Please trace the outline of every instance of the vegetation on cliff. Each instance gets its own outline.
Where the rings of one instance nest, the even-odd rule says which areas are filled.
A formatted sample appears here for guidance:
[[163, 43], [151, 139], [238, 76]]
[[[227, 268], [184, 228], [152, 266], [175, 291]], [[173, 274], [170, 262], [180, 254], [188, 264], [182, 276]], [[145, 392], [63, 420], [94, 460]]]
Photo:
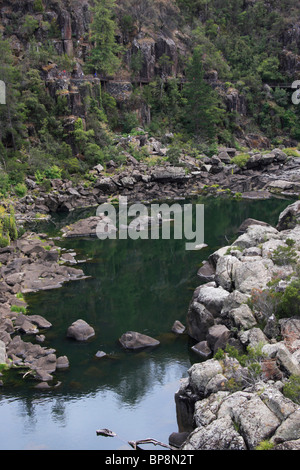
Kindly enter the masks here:
[[[264, 1], [174, 0], [101, 0], [80, 2], [76, 0], [27, 0], [23, 2], [1, 0], [0, 79], [6, 83], [6, 105], [0, 105], [0, 193], [4, 195], [10, 188], [24, 184], [26, 176], [58, 166], [62, 175], [69, 178], [89, 178], [88, 171], [95, 165], [112, 159], [121, 162], [125, 159], [116, 145], [115, 134], [127, 134], [140, 125], [151, 135], [162, 138], [171, 132], [175, 135], [173, 146], [189, 148], [194, 153], [212, 155], [216, 144], [241, 146], [248, 134], [265, 136], [271, 145], [297, 146], [300, 132], [300, 108], [291, 101], [291, 86], [299, 71], [299, 6], [292, 0], [268, 2]], [[110, 90], [114, 86], [118, 89], [120, 97]]]

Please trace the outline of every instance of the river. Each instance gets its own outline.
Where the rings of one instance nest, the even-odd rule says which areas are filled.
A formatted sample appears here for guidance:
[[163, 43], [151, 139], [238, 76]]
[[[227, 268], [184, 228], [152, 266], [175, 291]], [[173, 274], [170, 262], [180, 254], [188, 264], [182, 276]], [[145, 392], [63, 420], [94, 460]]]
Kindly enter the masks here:
[[[5, 450], [104, 450], [131, 449], [128, 440], [151, 438], [167, 443], [169, 435], [177, 429], [174, 395], [179, 387], [180, 379], [186, 376], [188, 368], [200, 358], [190, 350], [193, 343], [186, 335], [176, 336], [170, 331], [174, 321], [179, 320], [185, 324], [188, 307], [193, 292], [199, 283], [197, 272], [203, 261], [218, 248], [228, 244], [236, 236], [239, 225], [249, 216], [276, 225], [279, 213], [292, 202], [280, 199], [264, 200], [234, 200], [223, 198], [201, 199], [205, 209], [205, 242], [208, 246], [200, 251], [186, 251], [185, 240], [111, 240], [85, 239], [65, 240], [57, 242], [63, 249], [77, 252], [80, 267], [90, 278], [65, 284], [62, 288], [27, 295], [28, 313], [42, 315], [54, 325], [47, 333], [44, 346], [56, 349], [58, 356], [66, 355], [71, 363], [69, 369], [55, 373], [55, 380], [62, 383], [55, 389], [44, 391], [34, 389], [32, 380], [22, 379], [18, 372], [9, 372], [10, 378], [0, 390], [0, 449]], [[159, 339], [161, 345], [155, 349], [138, 352], [123, 351], [117, 340], [127, 330], [135, 330]], [[66, 337], [68, 325], [79, 318], [86, 320], [95, 330], [96, 336], [86, 343], [79, 343]], [[41, 228], [51, 236], [56, 235], [60, 227], [73, 220], [96, 213], [82, 210], [68, 216], [58, 216]], [[115, 438], [96, 436], [96, 429], [107, 428], [118, 434]], [[98, 350], [107, 352], [107, 357], [99, 359], [95, 355]]]

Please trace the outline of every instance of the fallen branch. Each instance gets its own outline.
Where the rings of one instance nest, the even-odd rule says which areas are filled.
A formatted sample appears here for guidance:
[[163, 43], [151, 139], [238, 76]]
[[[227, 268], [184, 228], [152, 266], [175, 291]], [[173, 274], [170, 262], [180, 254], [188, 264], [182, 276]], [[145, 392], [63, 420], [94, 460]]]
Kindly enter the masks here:
[[101, 435], [107, 437], [114, 437], [118, 436], [114, 432], [110, 430], [105, 428], [106, 429], [101, 429], [96, 431], [97, 436], [98, 435]]
[[136, 450], [140, 448], [138, 446], [142, 444], [149, 444], [158, 445], [162, 447], [167, 448], [171, 450], [174, 450], [174, 448], [168, 445], [154, 439], [148, 438], [149, 439], [145, 439], [134, 441], [128, 441], [128, 444]]
[[[170, 450], [177, 450], [177, 449], [161, 442], [155, 439], [149, 438], [147, 439], [143, 439], [135, 441], [127, 441], [130, 446], [135, 450], [143, 450], [141, 449], [140, 449], [139, 445], [145, 444], [149, 444], [158, 445], [162, 447], [166, 448]], [[112, 431], [106, 428], [95, 431], [97, 435], [100, 435], [106, 437], [117, 437], [120, 439], [115, 432]], [[123, 442], [127, 442], [125, 440], [121, 439]]]

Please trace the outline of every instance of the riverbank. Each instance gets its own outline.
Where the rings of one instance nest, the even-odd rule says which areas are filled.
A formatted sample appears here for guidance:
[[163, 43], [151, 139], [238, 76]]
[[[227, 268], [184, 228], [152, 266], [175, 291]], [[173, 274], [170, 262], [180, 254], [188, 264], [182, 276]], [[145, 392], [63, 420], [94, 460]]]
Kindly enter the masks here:
[[[125, 152], [126, 162], [120, 165], [112, 161], [107, 163], [105, 167], [98, 165], [90, 172], [88, 180], [77, 183], [68, 180], [52, 179], [43, 184], [34, 179], [26, 178], [26, 195], [15, 201], [16, 216], [20, 224], [29, 221], [49, 218], [52, 213], [67, 213], [77, 208], [92, 207], [125, 195], [129, 202], [143, 202], [184, 199], [210, 194], [219, 196], [224, 193], [234, 197], [267, 199], [276, 196], [291, 198], [298, 198], [300, 194], [300, 157], [291, 156], [282, 149], [275, 149], [263, 151], [249, 151], [243, 154], [235, 149], [227, 148], [220, 148], [217, 154], [210, 158], [203, 156], [196, 158], [182, 153], [176, 164], [171, 164], [169, 160], [163, 157], [167, 151], [158, 141], [155, 146], [152, 141], [153, 150], [147, 161], [137, 161], [132, 155]], [[134, 137], [135, 145], [145, 145], [145, 135]]]

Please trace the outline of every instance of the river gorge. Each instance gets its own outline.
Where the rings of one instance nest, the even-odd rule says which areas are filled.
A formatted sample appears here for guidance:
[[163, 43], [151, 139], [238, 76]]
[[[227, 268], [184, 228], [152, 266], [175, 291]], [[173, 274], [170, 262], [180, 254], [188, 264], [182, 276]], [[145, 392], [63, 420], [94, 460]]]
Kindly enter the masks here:
[[[50, 221], [40, 222], [31, 228], [38, 233], [43, 232], [77, 263], [72, 266], [82, 269], [85, 278], [65, 283], [59, 288], [25, 294], [28, 315], [41, 315], [53, 325], [46, 331], [43, 347], [53, 348], [59, 356], [67, 356], [70, 365], [67, 369], [57, 370], [50, 389], [36, 389], [34, 380], [24, 376], [24, 370], [12, 369], [5, 375], [0, 399], [1, 427], [1, 447], [8, 450], [15, 449], [79, 449], [88, 450], [131, 449], [127, 441], [152, 438], [167, 444], [170, 434], [178, 430], [174, 397], [181, 378], [185, 377], [192, 364], [199, 362], [199, 357], [191, 348], [196, 342], [186, 334], [175, 335], [171, 330], [176, 319], [186, 325], [187, 311], [194, 291], [200, 283], [197, 273], [202, 264], [211, 254], [237, 237], [239, 227], [246, 218], [253, 218], [275, 225], [280, 214], [292, 201], [276, 197], [265, 200], [238, 200], [228, 197], [205, 197], [193, 201], [205, 205], [205, 247], [199, 251], [185, 251], [185, 240], [100, 240], [93, 238], [61, 239], [61, 228], [76, 221], [96, 214], [94, 209], [83, 209], [53, 216]], [[158, 339], [161, 343], [157, 348], [139, 351], [124, 350], [117, 340], [128, 330], [137, 331]], [[83, 319], [95, 329], [95, 336], [82, 344], [67, 337], [67, 328], [79, 318]], [[96, 430], [100, 428], [110, 429], [118, 435], [114, 438], [96, 436]], [[34, 341], [33, 335], [23, 335], [24, 341]], [[105, 357], [96, 357], [99, 351], [105, 352]]]

